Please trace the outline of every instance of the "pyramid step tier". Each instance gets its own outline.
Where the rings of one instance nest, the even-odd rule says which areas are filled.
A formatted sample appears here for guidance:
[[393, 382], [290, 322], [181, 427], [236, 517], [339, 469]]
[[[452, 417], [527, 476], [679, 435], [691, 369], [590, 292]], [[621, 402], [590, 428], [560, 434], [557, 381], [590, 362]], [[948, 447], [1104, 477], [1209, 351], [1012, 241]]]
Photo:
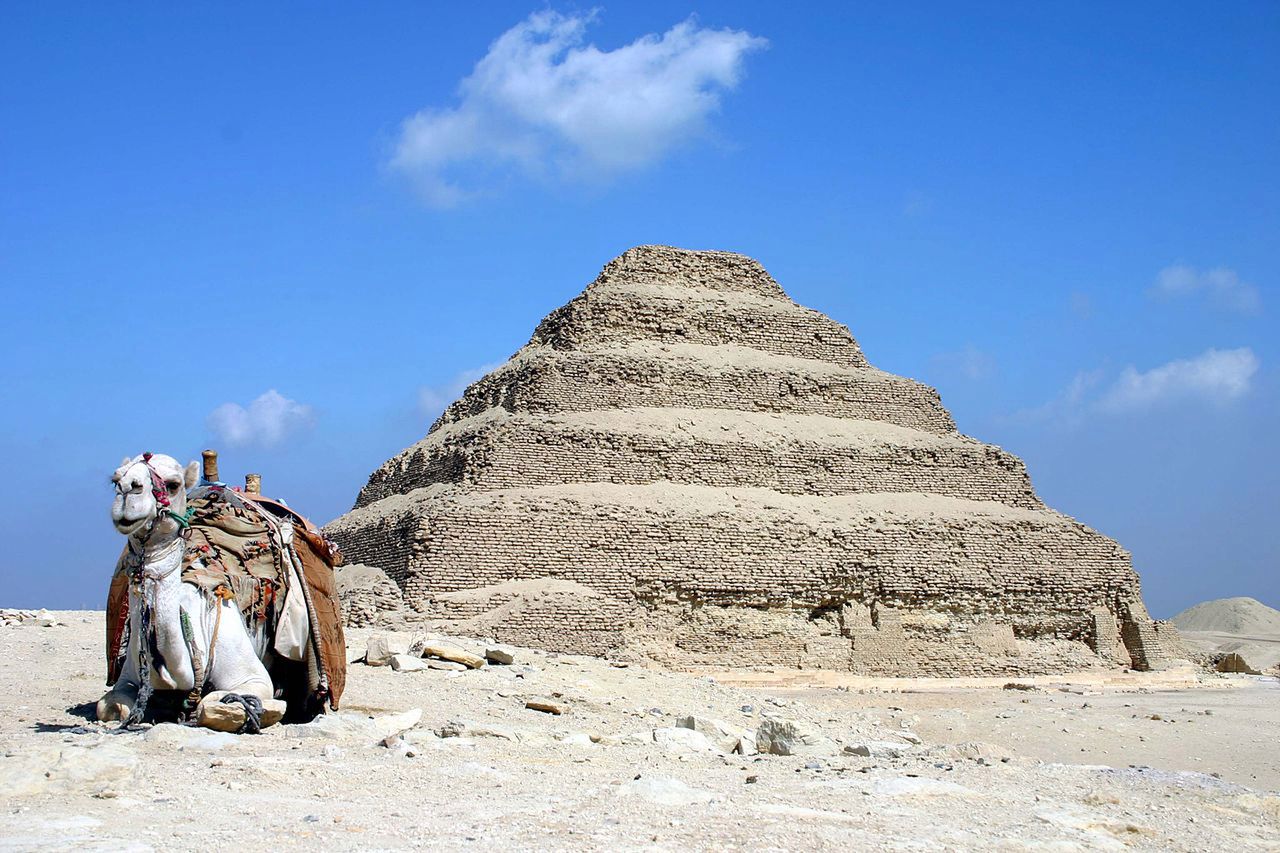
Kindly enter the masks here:
[[462, 398], [447, 407], [432, 429], [499, 407], [512, 412], [545, 413], [642, 408], [700, 408], [823, 415], [830, 417], [881, 421], [936, 434], [954, 434], [955, 426], [934, 388], [872, 368], [842, 368], [826, 362], [781, 356], [736, 346], [636, 345], [589, 351], [558, 351], [546, 346], [530, 346], [467, 389]]
[[734, 293], [751, 294], [768, 298], [787, 299], [785, 292], [758, 261], [740, 254], [716, 251], [695, 251], [666, 246], [634, 246], [607, 264], [590, 287], [619, 283], [627, 285], [651, 285], [659, 287], [696, 287]]
[[778, 415], [727, 410], [643, 408], [600, 412], [529, 415], [494, 409], [440, 428], [375, 471], [357, 500], [356, 507], [438, 483], [466, 484], [482, 490], [588, 482], [646, 484], [660, 481], [720, 487], [761, 487], [788, 494], [831, 495], [880, 492], [917, 492], [998, 502], [1017, 507], [1042, 508], [1021, 461], [1003, 450], [962, 436], [941, 436], [874, 421], [860, 421], [811, 415]]
[[1083, 639], [1093, 628], [1096, 613], [1116, 610], [1117, 601], [1134, 599], [1138, 585], [1128, 554], [1113, 541], [1059, 513], [936, 496], [883, 494], [829, 497], [783, 495], [764, 489], [734, 489], [661, 483], [649, 485], [580, 484], [485, 491], [442, 484], [391, 497], [348, 513], [325, 528], [351, 561], [382, 567], [403, 589], [408, 600], [429, 602], [434, 596], [519, 580], [551, 578], [579, 583], [620, 603], [651, 609], [659, 604], [801, 610], [852, 607], [907, 614], [920, 631], [941, 633], [994, 620], [1021, 638]]
[[824, 361], [847, 367], [866, 367], [868, 362], [847, 328], [816, 311], [804, 308], [785, 298], [766, 298], [756, 294], [713, 290], [709, 288], [630, 284], [620, 285], [593, 285], [586, 292], [547, 316], [535, 331], [531, 343], [561, 349], [587, 349], [612, 346], [638, 340], [670, 344], [734, 345], [792, 357]]

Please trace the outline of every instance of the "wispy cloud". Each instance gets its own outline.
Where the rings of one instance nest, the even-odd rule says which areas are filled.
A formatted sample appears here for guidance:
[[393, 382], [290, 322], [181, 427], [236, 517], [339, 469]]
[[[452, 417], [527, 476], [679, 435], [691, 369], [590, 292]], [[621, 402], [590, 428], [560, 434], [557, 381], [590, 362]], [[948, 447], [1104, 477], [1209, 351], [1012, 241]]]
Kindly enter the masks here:
[[1193, 358], [1173, 360], [1143, 372], [1130, 364], [1116, 374], [1102, 369], [1078, 372], [1062, 393], [1043, 405], [1016, 413], [1011, 419], [1017, 421], [1055, 420], [1071, 424], [1091, 415], [1114, 415], [1144, 411], [1167, 405], [1190, 402], [1220, 405], [1235, 401], [1249, 392], [1260, 362], [1252, 350], [1246, 347], [1229, 350], [1210, 349]]
[[742, 31], [701, 28], [692, 17], [661, 34], [647, 34], [616, 50], [603, 51], [585, 41], [585, 31], [595, 15], [565, 15], [542, 10], [500, 35], [459, 88], [459, 103], [451, 108], [426, 108], [405, 121], [389, 165], [412, 180], [428, 204], [446, 208], [492, 188], [512, 174], [555, 180], [603, 179], [649, 165], [704, 131], [708, 117], [719, 108], [722, 93], [734, 89], [742, 77], [745, 56], [768, 45], [766, 40]]
[[974, 381], [985, 379], [996, 373], [997, 362], [993, 356], [969, 344], [959, 350], [935, 354], [931, 359], [933, 366], [941, 372], [957, 375], [963, 378]]
[[461, 397], [466, 388], [501, 365], [500, 363], [486, 364], [459, 372], [447, 382], [441, 385], [420, 387], [418, 395], [418, 411], [427, 418], [434, 419], [450, 404]]
[[270, 389], [245, 406], [232, 402], [221, 404], [208, 415], [206, 425], [212, 435], [220, 441], [231, 446], [255, 446], [269, 447], [277, 445], [286, 438], [311, 426], [314, 420], [312, 408], [284, 396], [274, 389]]
[[1165, 300], [1198, 296], [1202, 296], [1221, 309], [1247, 314], [1255, 314], [1261, 310], [1261, 295], [1253, 284], [1243, 281], [1234, 270], [1223, 267], [1202, 271], [1186, 265], [1176, 264], [1162, 269], [1148, 293], [1152, 297]]

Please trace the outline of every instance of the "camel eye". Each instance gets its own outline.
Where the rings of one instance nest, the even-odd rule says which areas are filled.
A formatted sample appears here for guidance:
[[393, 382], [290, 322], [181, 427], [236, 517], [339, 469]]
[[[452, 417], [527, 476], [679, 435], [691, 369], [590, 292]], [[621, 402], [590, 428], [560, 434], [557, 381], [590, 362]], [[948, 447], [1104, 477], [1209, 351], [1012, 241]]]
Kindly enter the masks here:
[[166, 484], [170, 492], [176, 492], [180, 488], [182, 484], [180, 482], [170, 481], [166, 483]]

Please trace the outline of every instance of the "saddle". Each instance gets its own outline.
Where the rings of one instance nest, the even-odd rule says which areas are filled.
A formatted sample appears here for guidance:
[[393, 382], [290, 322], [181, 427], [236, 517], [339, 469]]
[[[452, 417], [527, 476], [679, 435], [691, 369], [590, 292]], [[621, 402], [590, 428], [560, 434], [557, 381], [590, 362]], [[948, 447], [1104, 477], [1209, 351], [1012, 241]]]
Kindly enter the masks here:
[[[281, 502], [215, 485], [198, 487], [189, 492], [190, 526], [185, 532], [182, 580], [198, 587], [211, 602], [234, 600], [252, 637], [274, 638], [288, 617], [285, 606], [305, 608], [309, 629], [296, 654], [300, 665], [289, 680], [305, 682], [305, 704], [322, 706], [325, 701], [336, 711], [345, 685], [346, 654], [342, 620], [333, 569], [341, 563], [341, 555], [311, 522]], [[109, 685], [118, 680], [127, 648], [125, 634], [128, 624], [128, 576], [123, 555], [111, 582], [107, 605], [107, 672]], [[294, 577], [301, 578], [301, 601], [289, 597]], [[288, 670], [289, 661], [278, 661], [271, 675], [279, 688], [278, 671]]]

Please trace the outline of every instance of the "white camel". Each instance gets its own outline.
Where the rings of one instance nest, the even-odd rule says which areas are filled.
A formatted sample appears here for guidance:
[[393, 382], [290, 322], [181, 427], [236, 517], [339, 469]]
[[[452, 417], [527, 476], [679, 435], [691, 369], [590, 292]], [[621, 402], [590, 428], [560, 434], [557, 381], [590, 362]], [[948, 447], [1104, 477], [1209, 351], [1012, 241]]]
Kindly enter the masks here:
[[[214, 689], [200, 700], [200, 710], [233, 694], [264, 702], [273, 698], [273, 683], [260, 655], [267, 655], [266, 649], [256, 649], [235, 602], [207, 597], [197, 586], [182, 581], [187, 489], [196, 485], [199, 470], [195, 461], [184, 467], [168, 455], [144, 454], [124, 461], [111, 478], [116, 490], [110, 515], [117, 530], [128, 538], [128, 551], [132, 561], [128, 595], [129, 641], [120, 677], [96, 705], [97, 719], [137, 721], [153, 689], [188, 691], [210, 687]], [[197, 669], [205, 669], [205, 685], [196, 685]], [[145, 647], [140, 644], [149, 637], [155, 638]], [[190, 630], [184, 633], [184, 615]], [[150, 668], [149, 678], [140, 672]]]

